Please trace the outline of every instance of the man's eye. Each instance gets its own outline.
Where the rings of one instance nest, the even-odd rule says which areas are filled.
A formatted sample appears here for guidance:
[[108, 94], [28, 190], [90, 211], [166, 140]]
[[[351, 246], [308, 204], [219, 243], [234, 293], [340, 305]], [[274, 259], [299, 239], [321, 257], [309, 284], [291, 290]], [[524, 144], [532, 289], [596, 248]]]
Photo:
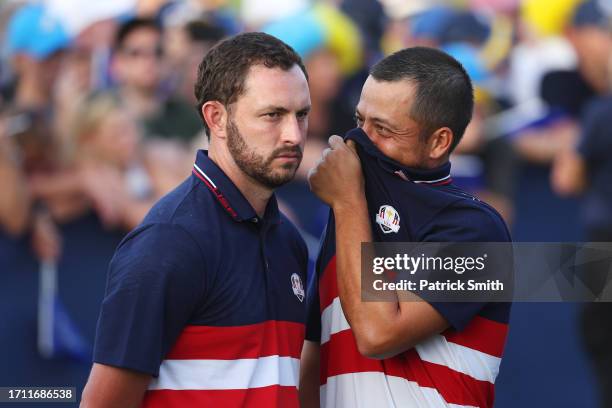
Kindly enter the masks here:
[[379, 125], [376, 125], [375, 127], [376, 131], [380, 134], [388, 134], [389, 132], [389, 130], [383, 126]]
[[307, 118], [308, 116], [308, 112], [299, 112], [297, 115], [297, 116], [299, 120], [303, 120]]
[[276, 118], [280, 117], [280, 113], [276, 112], [268, 112], [270, 113], [266, 113], [265, 116], [271, 118], [275, 119]]

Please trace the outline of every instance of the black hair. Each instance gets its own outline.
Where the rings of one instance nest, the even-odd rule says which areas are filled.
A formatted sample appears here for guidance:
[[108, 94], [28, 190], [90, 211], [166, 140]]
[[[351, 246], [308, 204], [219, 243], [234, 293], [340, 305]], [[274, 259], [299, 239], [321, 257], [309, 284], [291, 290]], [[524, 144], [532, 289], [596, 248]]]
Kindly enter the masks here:
[[191, 41], [200, 42], [210, 42], [215, 43], [223, 39], [226, 35], [225, 30], [221, 27], [217, 25], [201, 20], [197, 20], [189, 22], [185, 26], [185, 30], [187, 34]]
[[437, 49], [425, 47], [412, 47], [397, 52], [385, 58], [376, 64], [370, 71], [371, 76], [378, 81], [387, 81], [392, 82], [404, 80], [410, 81], [415, 87], [415, 97], [409, 116], [422, 127], [423, 134], [428, 137], [436, 130], [443, 127], [449, 127], [454, 135], [450, 146], [449, 153], [458, 145], [472, 116], [474, 104], [472, 83], [466, 71], [458, 61], [449, 55]]
[[127, 21], [120, 25], [116, 33], [114, 41], [114, 50], [117, 51], [121, 49], [124, 45], [126, 38], [133, 32], [139, 29], [149, 29], [157, 31], [160, 34], [164, 33], [162, 27], [155, 19], [141, 18], [134, 18]]

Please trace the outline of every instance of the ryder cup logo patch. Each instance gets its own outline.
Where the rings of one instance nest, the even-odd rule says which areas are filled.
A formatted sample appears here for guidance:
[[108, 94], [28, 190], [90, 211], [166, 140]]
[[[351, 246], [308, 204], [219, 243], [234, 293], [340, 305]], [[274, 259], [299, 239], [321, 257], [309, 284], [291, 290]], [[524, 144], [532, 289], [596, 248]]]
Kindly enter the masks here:
[[291, 283], [293, 292], [300, 302], [303, 302], [304, 296], [305, 294], [301, 279], [298, 274], [294, 273], [291, 276]]
[[400, 218], [399, 214], [392, 206], [388, 205], [384, 205], [380, 207], [380, 208], [376, 216], [376, 223], [380, 225], [381, 230], [386, 234], [393, 232], [396, 233], [399, 231], [400, 225]]

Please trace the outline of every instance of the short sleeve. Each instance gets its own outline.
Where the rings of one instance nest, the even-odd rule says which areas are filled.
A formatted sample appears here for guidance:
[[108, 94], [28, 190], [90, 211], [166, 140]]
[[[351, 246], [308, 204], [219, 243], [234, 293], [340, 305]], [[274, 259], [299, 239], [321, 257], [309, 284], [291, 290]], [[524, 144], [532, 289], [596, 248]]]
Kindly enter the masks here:
[[[444, 211], [436, 216], [435, 221], [419, 240], [425, 242], [447, 242], [451, 243], [472, 242], [510, 242], [510, 237], [504, 223], [499, 215], [487, 208], [467, 206]], [[488, 302], [477, 302], [473, 301], [457, 302], [428, 301], [447, 321], [452, 328], [461, 331], [486, 306]], [[421, 293], [417, 294], [427, 300]]]
[[99, 317], [94, 348], [94, 362], [133, 370], [157, 376], [161, 362], [204, 297], [205, 291], [203, 278], [206, 268], [200, 248], [189, 233], [179, 226], [168, 224], [151, 224], [140, 227], [129, 234], [120, 244], [110, 264], [106, 292]]

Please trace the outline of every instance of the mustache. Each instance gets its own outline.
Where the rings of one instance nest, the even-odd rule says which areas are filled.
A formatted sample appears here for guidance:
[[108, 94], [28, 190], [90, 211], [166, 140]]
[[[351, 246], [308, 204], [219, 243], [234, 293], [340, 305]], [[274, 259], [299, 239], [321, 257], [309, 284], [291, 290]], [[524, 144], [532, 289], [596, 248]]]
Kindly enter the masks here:
[[286, 154], [294, 154], [300, 159], [302, 158], [303, 154], [302, 149], [298, 146], [295, 146], [291, 147], [283, 147], [276, 150], [270, 155], [270, 159], [273, 159], [279, 156]]

